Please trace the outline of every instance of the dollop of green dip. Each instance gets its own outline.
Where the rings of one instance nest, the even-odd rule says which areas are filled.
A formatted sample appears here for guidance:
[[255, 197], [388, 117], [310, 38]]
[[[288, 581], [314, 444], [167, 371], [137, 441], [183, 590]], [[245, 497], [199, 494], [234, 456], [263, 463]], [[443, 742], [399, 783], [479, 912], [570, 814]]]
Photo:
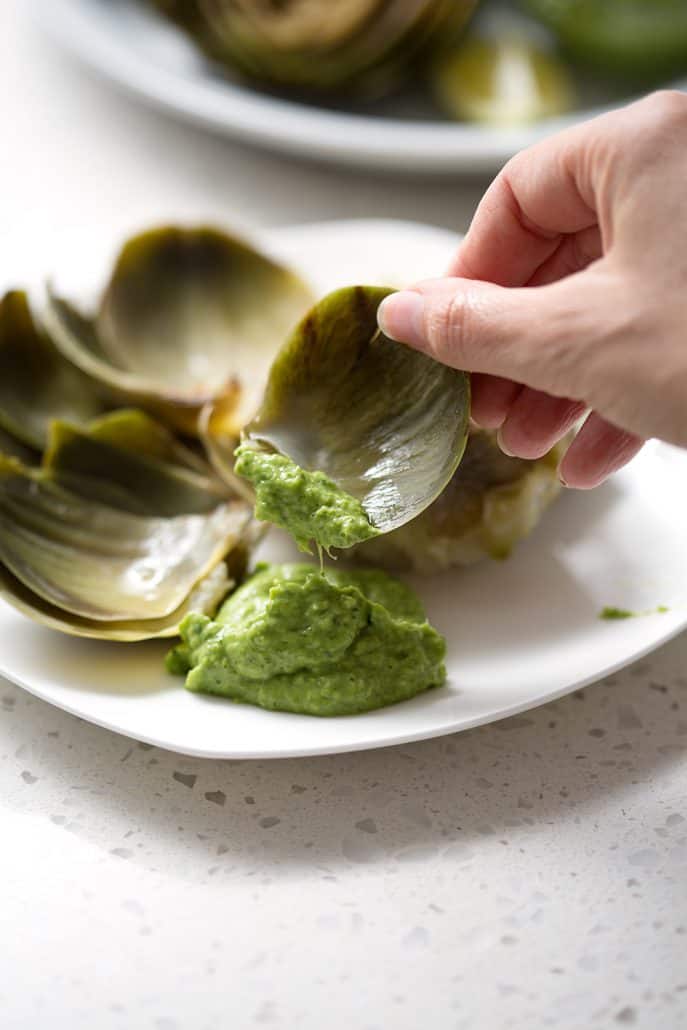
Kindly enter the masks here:
[[257, 519], [271, 522], [287, 530], [294, 538], [300, 550], [311, 554], [310, 545], [313, 539], [318, 546], [328, 552], [333, 548], [347, 548], [378, 535], [379, 531], [371, 524], [361, 503], [343, 490], [321, 471], [311, 472], [303, 469], [289, 458], [277, 453], [266, 453], [242, 444], [236, 451], [235, 472], [252, 482], [256, 495], [255, 512]]
[[343, 571], [328, 569], [324, 575], [311, 565], [299, 563], [261, 567], [225, 601], [214, 619], [191, 612], [179, 627], [182, 641], [167, 657], [167, 671], [185, 676], [188, 690], [215, 694], [268, 709], [323, 716], [354, 714], [399, 702], [444, 682], [445, 641], [428, 623], [420, 600], [403, 583], [377, 570]]

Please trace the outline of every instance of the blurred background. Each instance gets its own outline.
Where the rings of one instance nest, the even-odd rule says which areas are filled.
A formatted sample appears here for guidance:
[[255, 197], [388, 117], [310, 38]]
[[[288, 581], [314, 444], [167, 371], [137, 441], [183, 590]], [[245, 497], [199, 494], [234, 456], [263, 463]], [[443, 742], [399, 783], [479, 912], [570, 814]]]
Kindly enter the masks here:
[[238, 228], [346, 217], [390, 217], [424, 221], [464, 230], [478, 200], [497, 168], [521, 146], [610, 104], [687, 76], [687, 5], [681, 0], [518, 0], [508, 4], [467, 0], [338, 0], [294, 0], [290, 3], [208, 0], [5, 0], [0, 69], [5, 104], [7, 155], [1, 173], [0, 231], [9, 225], [66, 228], [77, 220], [140, 224], [159, 217], [216, 217]]

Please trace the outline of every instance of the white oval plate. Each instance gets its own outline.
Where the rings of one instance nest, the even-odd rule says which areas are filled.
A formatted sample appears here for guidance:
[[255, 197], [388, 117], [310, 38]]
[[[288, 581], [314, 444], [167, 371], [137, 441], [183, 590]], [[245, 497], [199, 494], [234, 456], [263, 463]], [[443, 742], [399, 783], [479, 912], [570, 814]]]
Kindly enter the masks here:
[[[69, 638], [34, 624], [0, 601], [0, 673], [38, 696], [83, 718], [129, 736], [179, 752], [219, 758], [285, 757], [365, 749], [450, 733], [495, 720], [555, 698], [607, 674], [649, 652], [687, 626], [687, 554], [682, 513], [687, 509], [687, 452], [653, 443], [608, 485], [590, 493], [564, 493], [532, 537], [505, 563], [485, 562], [469, 569], [414, 580], [432, 622], [448, 638], [448, 684], [410, 701], [361, 716], [325, 719], [270, 712], [184, 691], [181, 681], [163, 673], [164, 643], [113, 645]], [[452, 233], [411, 223], [354, 221], [273, 230], [258, 241], [302, 272], [319, 292], [357, 281], [394, 285], [441, 272], [458, 240]], [[40, 248], [40, 261], [59, 261], [60, 278], [92, 288], [115, 244], [114, 235], [101, 232], [98, 237], [72, 233]], [[639, 611], [668, 605], [669, 612], [607, 623], [597, 617], [605, 604]], [[29, 261], [34, 261], [34, 281], [50, 267], [35, 268], [37, 247], [9, 248], [8, 264], [30, 278]], [[297, 557], [284, 537], [275, 531], [263, 546], [260, 558]], [[0, 284], [8, 281], [7, 269], [0, 263]]]
[[218, 75], [181, 34], [136, 0], [34, 0], [36, 18], [66, 50], [125, 90], [172, 113], [244, 141], [311, 158], [397, 171], [490, 171], [502, 165], [510, 156], [538, 139], [600, 112], [601, 108], [579, 110], [568, 116], [520, 128], [507, 129], [406, 118], [395, 103], [384, 106], [385, 117], [334, 111], [263, 94]]

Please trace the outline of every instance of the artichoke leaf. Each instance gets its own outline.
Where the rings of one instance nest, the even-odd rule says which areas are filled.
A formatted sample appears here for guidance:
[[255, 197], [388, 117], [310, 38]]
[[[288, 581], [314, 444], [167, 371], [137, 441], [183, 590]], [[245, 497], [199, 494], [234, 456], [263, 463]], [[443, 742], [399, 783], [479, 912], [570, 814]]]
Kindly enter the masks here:
[[5, 567], [0, 562], [0, 595], [8, 604], [33, 621], [52, 629], [72, 636], [121, 642], [135, 642], [158, 638], [170, 638], [178, 635], [178, 627], [186, 615], [192, 612], [213, 616], [220, 604], [237, 583], [228, 574], [226, 563], [220, 561], [194, 588], [191, 593], [178, 609], [163, 618], [104, 622], [89, 619], [60, 609], [32, 592]]
[[[130, 413], [135, 424], [127, 426], [126, 412], [116, 412], [111, 427], [109, 415], [83, 430], [60, 421], [53, 423], [49, 444], [42, 465], [53, 480], [82, 497], [137, 515], [168, 517], [186, 514], [207, 514], [230, 497], [228, 488], [207, 465], [203, 473], [151, 455], [146, 449], [148, 437], [143, 435], [137, 449], [135, 431], [148, 425], [163, 429], [145, 415], [140, 422], [137, 411]], [[165, 439], [152, 437], [152, 450]]]
[[64, 358], [102, 387], [120, 405], [135, 405], [153, 414], [169, 425], [188, 435], [196, 434], [201, 403], [176, 395], [161, 396], [154, 384], [146, 383], [138, 376], [113, 367], [102, 351], [98, 338], [94, 320], [83, 313], [69, 301], [55, 293], [49, 283], [46, 289], [46, 298], [41, 317], [44, 328]]
[[97, 386], [64, 358], [34, 321], [26, 292], [15, 290], [6, 293], [0, 302], [0, 428], [20, 442], [35, 450], [42, 450], [46, 443], [50, 422], [57, 417], [81, 424], [102, 413], [107, 407], [104, 396]]
[[296, 329], [273, 363], [262, 406], [254, 420], [244, 429], [244, 442], [260, 448], [279, 452], [307, 471], [320, 471], [361, 504], [372, 526], [386, 533], [418, 516], [442, 491], [459, 465], [467, 440], [469, 420], [469, 376], [386, 338], [377, 328], [376, 312], [381, 300], [393, 291], [376, 287], [358, 286], [335, 291], [317, 304]]
[[209, 403], [202, 410], [199, 421], [199, 433], [210, 463], [222, 481], [253, 505], [255, 499], [253, 490], [245, 479], [234, 472], [235, 461], [234, 454], [239, 441], [236, 431], [235, 403], [231, 397], [223, 397]]
[[133, 404], [185, 433], [196, 436], [198, 414], [205, 402], [227, 393], [236, 396], [237, 432], [258, 407], [271, 361], [287, 335], [312, 300], [308, 287], [294, 274], [245, 243], [212, 228], [163, 227], [130, 238], [121, 251], [97, 311], [88, 316], [49, 286], [43, 319], [47, 331], [66, 358], [110, 391], [121, 404]]
[[431, 574], [456, 566], [468, 565], [487, 557], [502, 559], [508, 556], [516, 544], [534, 530], [546, 509], [562, 490], [557, 468], [569, 440], [565, 439], [541, 459], [530, 461], [505, 455], [498, 446], [495, 432], [474, 429], [470, 434], [462, 463], [444, 491], [420, 516], [394, 532], [366, 542], [355, 548], [355, 557], [391, 570], [403, 570]]
[[0, 425], [0, 455], [16, 458], [25, 464], [30, 465], [38, 464], [40, 456], [38, 451], [21, 442], [18, 438], [4, 430]]
[[0, 457], [0, 562], [31, 591], [58, 608], [97, 621], [125, 621], [162, 618], [179, 608], [198, 582], [239, 543], [252, 518], [247, 504], [236, 501], [221, 504], [206, 515], [183, 515], [170, 518], [142, 517], [84, 498], [55, 481], [48, 470], [29, 470], [15, 460]]
[[167, 427], [139, 409], [128, 408], [114, 410], [88, 423], [88, 431], [92, 438], [126, 451], [130, 451], [148, 458], [191, 470], [207, 476], [209, 472], [209, 466], [205, 457], [195, 449], [175, 436]]
[[157, 389], [179, 394], [190, 400], [205, 401], [238, 384], [242, 397], [237, 417], [244, 421], [256, 411], [273, 356], [312, 300], [310, 291], [298, 277], [246, 244], [211, 228], [186, 229], [170, 227], [146, 232], [128, 241], [118, 258], [96, 320], [98, 338], [113, 365], [157, 385]]

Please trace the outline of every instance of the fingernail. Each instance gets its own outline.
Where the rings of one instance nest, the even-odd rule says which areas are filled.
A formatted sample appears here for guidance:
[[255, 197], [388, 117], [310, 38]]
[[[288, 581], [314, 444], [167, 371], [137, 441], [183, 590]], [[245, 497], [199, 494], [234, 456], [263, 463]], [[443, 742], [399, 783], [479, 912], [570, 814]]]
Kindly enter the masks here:
[[497, 441], [498, 446], [502, 453], [509, 457], [515, 457], [515, 455], [504, 445], [502, 437], [502, 432], [501, 428], [499, 428], [496, 435]]
[[414, 347], [423, 347], [425, 342], [424, 325], [424, 299], [419, 293], [404, 290], [392, 294], [383, 300], [379, 307], [377, 316], [379, 327], [386, 336], [396, 341], [405, 343]]

